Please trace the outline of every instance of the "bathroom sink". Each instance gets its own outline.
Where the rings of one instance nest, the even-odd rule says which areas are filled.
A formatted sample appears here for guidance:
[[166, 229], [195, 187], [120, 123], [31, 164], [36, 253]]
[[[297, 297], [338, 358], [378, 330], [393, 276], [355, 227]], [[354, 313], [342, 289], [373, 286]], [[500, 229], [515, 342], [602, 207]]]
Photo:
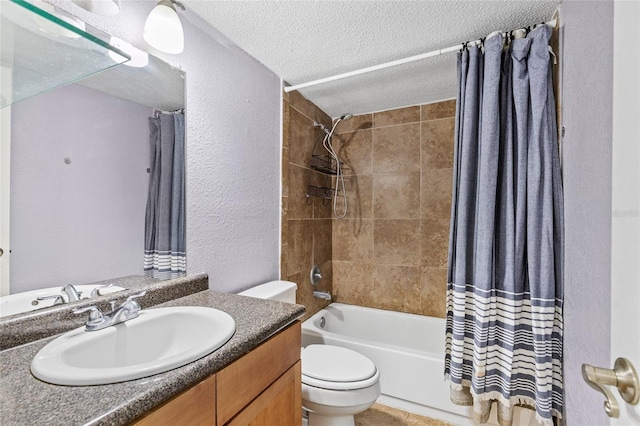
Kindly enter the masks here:
[[220, 348], [231, 338], [235, 331], [235, 322], [231, 316], [217, 309], [190, 306], [186, 307], [172, 307], [142, 310], [137, 318], [97, 331], [85, 331], [84, 327], [67, 332], [48, 344], [39, 351], [31, 363], [32, 374], [39, 379], [54, 384], [76, 386], [108, 384], [137, 379], [164, 372], [192, 362]]

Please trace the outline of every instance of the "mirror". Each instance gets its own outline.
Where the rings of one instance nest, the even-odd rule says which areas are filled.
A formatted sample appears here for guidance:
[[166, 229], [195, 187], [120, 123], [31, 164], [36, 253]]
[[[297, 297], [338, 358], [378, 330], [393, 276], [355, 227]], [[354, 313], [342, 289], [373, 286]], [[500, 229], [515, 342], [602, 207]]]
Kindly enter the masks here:
[[16, 103], [10, 107], [10, 220], [9, 293], [13, 294], [69, 284], [86, 284], [129, 275], [143, 275], [143, 267], [145, 220], [150, 165], [149, 120], [155, 110], [168, 111], [182, 110], [185, 106], [184, 91], [185, 73], [150, 55], [148, 65], [142, 68], [120, 65], [76, 82]]

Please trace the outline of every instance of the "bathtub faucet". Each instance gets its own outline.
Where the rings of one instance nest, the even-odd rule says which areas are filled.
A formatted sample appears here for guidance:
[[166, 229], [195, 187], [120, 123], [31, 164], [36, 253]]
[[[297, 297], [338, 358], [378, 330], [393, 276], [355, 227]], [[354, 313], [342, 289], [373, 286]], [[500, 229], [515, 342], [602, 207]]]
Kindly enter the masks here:
[[314, 291], [313, 294], [314, 297], [317, 298], [323, 299], [329, 301], [331, 301], [331, 294], [328, 292], [318, 291]]

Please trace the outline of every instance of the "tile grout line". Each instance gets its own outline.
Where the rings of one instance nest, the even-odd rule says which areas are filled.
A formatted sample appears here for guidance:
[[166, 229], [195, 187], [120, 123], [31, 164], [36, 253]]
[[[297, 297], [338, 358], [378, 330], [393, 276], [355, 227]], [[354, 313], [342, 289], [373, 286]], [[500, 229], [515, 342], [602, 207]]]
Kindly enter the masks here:
[[423, 225], [423, 178], [424, 174], [423, 167], [423, 134], [422, 130], [423, 126], [422, 115], [423, 106], [421, 104], [420, 109], [420, 117], [421, 119], [419, 127], [420, 155], [419, 153], [420, 161], [419, 201], [419, 216], [420, 220], [419, 229], [420, 240], [419, 255], [420, 272], [418, 280], [419, 298], [419, 304], [420, 310], [422, 310], [423, 302], [422, 268], [423, 258], [423, 249], [424, 239], [422, 227]]

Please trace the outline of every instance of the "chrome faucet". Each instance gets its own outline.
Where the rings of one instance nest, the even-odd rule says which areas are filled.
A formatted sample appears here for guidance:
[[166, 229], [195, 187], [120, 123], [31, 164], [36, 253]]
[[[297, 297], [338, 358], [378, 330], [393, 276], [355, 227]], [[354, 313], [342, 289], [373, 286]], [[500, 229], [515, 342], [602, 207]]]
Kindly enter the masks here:
[[329, 292], [319, 291], [314, 291], [313, 294], [314, 297], [317, 298], [326, 300], [331, 301], [332, 298], [330, 293]]
[[330, 301], [332, 300], [331, 293], [324, 291], [316, 291], [317, 286], [320, 280], [324, 278], [321, 272], [319, 264], [315, 264], [310, 271], [310, 276], [309, 274], [311, 284], [314, 289], [313, 293], [313, 297]]
[[[58, 294], [47, 296], [39, 296], [35, 299], [38, 301], [42, 301], [46, 300], [55, 299], [53, 304], [58, 305], [80, 300], [82, 292], [78, 292], [73, 285], [69, 284], [64, 286], [60, 290], [62, 294]], [[32, 302], [35, 306], [38, 302]], [[66, 294], [66, 298], [64, 297]]]
[[69, 284], [62, 287], [61, 292], [63, 292], [67, 297], [67, 302], [72, 302], [80, 300], [80, 295], [81, 297], [82, 292], [78, 292], [73, 285]]
[[103, 314], [96, 305], [90, 306], [74, 310], [73, 312], [77, 314], [89, 312], [89, 318], [85, 325], [85, 331], [97, 331], [135, 318], [139, 316], [141, 310], [141, 306], [134, 299], [144, 296], [147, 292], [144, 290], [140, 292], [129, 296], [124, 303], [117, 308], [115, 308], [115, 302], [112, 302], [112, 312], [108, 314]]

